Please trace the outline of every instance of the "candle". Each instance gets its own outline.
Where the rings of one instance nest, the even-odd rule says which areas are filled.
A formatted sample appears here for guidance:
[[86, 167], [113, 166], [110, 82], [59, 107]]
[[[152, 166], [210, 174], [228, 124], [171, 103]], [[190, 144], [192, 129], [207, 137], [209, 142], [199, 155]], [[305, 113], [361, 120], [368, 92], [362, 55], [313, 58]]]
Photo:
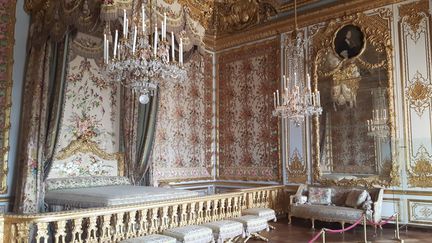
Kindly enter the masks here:
[[164, 14], [164, 18], [163, 23], [164, 29], [163, 34], [164, 32], [163, 37], [165, 38], [163, 38], [165, 41], [166, 37], [166, 33], [167, 21], [167, 17], [165, 12]]
[[126, 38], [126, 20], [127, 18], [126, 13], [126, 9], [123, 9], [123, 16], [124, 14], [123, 19], [123, 37]]
[[274, 108], [276, 109], [277, 106], [276, 101], [276, 94], [274, 91], [273, 95], [274, 93]]
[[182, 38], [180, 38], [179, 53], [179, 64], [182, 65], [183, 63], [183, 43]]
[[106, 40], [106, 62], [108, 65], [109, 61], [109, 40]]
[[134, 26], [133, 42], [133, 48], [132, 53], [135, 54], [136, 47], [137, 31], [137, 26]]
[[311, 81], [310, 76], [311, 75], [307, 74], [307, 87], [310, 92], [311, 89]]
[[277, 89], [276, 94], [277, 107], [278, 106], [280, 105], [279, 98], [279, 92]]
[[294, 86], [297, 86], [297, 74], [298, 73], [294, 72]]
[[126, 33], [125, 37], [127, 40], [128, 36], [128, 26], [129, 22], [127, 18], [126, 20]]
[[320, 91], [317, 91], [317, 106], [320, 106]]
[[171, 34], [171, 59], [174, 63], [175, 59], [175, 48], [174, 35], [172, 31]]
[[165, 33], [164, 28], [164, 24], [162, 20], [161, 23], [161, 41], [163, 41], [164, 37], [164, 31]]
[[387, 111], [385, 108], [383, 111], [383, 116], [385, 120], [387, 117]]
[[157, 52], [157, 47], [158, 35], [157, 24], [155, 24], [155, 28], [154, 39], [154, 56], [156, 56]]
[[141, 17], [142, 23], [142, 32], [144, 36], [145, 34], [145, 10], [144, 6], [141, 7], [142, 17], [141, 15], [142, 19]]
[[106, 49], [106, 42], [107, 38], [105, 33], [104, 36], [103, 49], [103, 53], [104, 63], [106, 63], [106, 54], [107, 56]]
[[370, 125], [371, 121], [369, 120], [367, 120], [368, 128], [369, 133], [370, 131]]
[[114, 47], [113, 52], [113, 57], [116, 58], [117, 53], [118, 37], [118, 30], [116, 30], [115, 33]]

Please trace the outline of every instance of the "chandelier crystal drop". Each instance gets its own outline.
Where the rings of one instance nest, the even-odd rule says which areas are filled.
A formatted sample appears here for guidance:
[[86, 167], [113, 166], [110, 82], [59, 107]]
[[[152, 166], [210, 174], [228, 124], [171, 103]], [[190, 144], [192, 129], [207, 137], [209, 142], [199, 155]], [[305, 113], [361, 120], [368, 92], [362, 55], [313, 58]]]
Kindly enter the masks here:
[[145, 8], [144, 3], [141, 8], [141, 18], [134, 16], [128, 18], [126, 9], [123, 9], [123, 28], [121, 37], [118, 30], [115, 30], [114, 38], [110, 38], [109, 34], [104, 34], [104, 72], [109, 81], [119, 83], [125, 87], [129, 88], [140, 95], [139, 101], [146, 104], [149, 100], [149, 96], [154, 95], [160, 81], [166, 79], [178, 81], [183, 81], [186, 77], [187, 73], [183, 66], [183, 42], [182, 38], [179, 39], [178, 52], [178, 57], [176, 57], [175, 49], [176, 45], [173, 31], [170, 34], [170, 39], [168, 39], [166, 28], [167, 26], [167, 18], [165, 14], [159, 31], [158, 25], [154, 24], [154, 34], [147, 33]]
[[[274, 92], [274, 108], [273, 115], [281, 117], [283, 119], [288, 119], [293, 122], [296, 126], [300, 126], [304, 122], [305, 117], [322, 114], [322, 108], [320, 102], [320, 92], [316, 90], [312, 92], [311, 86], [311, 82], [309, 74], [305, 75], [305, 49], [306, 43], [301, 32], [298, 31], [297, 22], [296, 1], [294, 2], [295, 26], [292, 38], [288, 39], [284, 48], [284, 57], [285, 63], [284, 74], [282, 78], [282, 90]], [[303, 81], [306, 76], [307, 78], [306, 82]], [[304, 86], [305, 82], [307, 85], [306, 89]]]

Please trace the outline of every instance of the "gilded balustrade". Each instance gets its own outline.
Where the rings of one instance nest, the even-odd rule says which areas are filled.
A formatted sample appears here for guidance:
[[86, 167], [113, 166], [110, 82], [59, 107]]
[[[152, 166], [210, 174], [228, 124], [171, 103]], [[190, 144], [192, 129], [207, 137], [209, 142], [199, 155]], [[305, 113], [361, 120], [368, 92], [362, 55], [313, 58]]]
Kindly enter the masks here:
[[0, 216], [0, 242], [22, 243], [33, 242], [41, 243], [52, 242], [117, 242], [122, 240], [161, 232], [166, 229], [187, 225], [198, 224], [240, 216], [242, 209], [260, 207], [269, 207], [274, 209], [279, 213], [287, 212], [284, 205], [286, 201], [284, 186], [271, 186], [267, 187], [240, 190], [236, 192], [163, 202], [87, 209], [49, 213], [32, 214], [26, 215], [6, 214]]

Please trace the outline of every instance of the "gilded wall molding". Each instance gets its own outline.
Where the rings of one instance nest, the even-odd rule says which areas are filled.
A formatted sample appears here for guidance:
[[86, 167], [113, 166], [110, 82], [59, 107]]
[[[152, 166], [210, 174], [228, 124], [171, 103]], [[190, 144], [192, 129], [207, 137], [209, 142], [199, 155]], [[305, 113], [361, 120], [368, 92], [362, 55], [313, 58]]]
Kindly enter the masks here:
[[405, 90], [405, 94], [410, 104], [410, 107], [415, 110], [416, 113], [421, 117], [425, 109], [429, 107], [429, 101], [432, 96], [432, 84], [428, 83], [428, 80], [425, 79], [420, 72], [417, 71], [411, 81], [409, 86]]
[[428, 12], [429, 6], [428, 1], [422, 0], [418, 1], [417, 1], [407, 4], [401, 5], [399, 8], [399, 13], [402, 19], [401, 21], [407, 24], [410, 28], [410, 34], [413, 39], [414, 40], [418, 40], [419, 36], [419, 32], [422, 31], [421, 25], [422, 23], [429, 14]]
[[307, 181], [307, 165], [306, 165], [304, 160], [301, 155], [297, 149], [295, 149], [292, 154], [293, 155], [289, 158], [289, 162], [287, 164], [287, 169], [288, 181], [291, 183], [306, 183]]
[[1, 46], [0, 47], [0, 84], [1, 82], [0, 90], [1, 94], [0, 105], [1, 106], [0, 113], [0, 189], [0, 194], [6, 193], [8, 188], [7, 185], [8, 163], [9, 155], [9, 134], [11, 125], [10, 122], [10, 117], [12, 102], [12, 88], [13, 84], [12, 75], [14, 59], [13, 58], [14, 45], [15, 41], [14, 37], [16, 17], [15, 18], [16, 0], [10, 0], [2, 5], [3, 8], [0, 14], [0, 26], [2, 30], [0, 37]]
[[[425, 123], [430, 124], [431, 120], [431, 116], [432, 83], [429, 79], [431, 74], [430, 71], [431, 60], [430, 47], [430, 27], [431, 17], [429, 13], [429, 1], [425, 0], [420, 0], [401, 5], [399, 7], [399, 30], [401, 61], [401, 79], [403, 90], [403, 114], [405, 122], [405, 133], [406, 169], [408, 177], [408, 183], [410, 187], [432, 187], [432, 156], [429, 148], [431, 144], [421, 139], [424, 135], [424, 132], [431, 130], [432, 126], [428, 128], [421, 129]], [[414, 50], [421, 51], [424, 55], [414, 57], [408, 54]]]

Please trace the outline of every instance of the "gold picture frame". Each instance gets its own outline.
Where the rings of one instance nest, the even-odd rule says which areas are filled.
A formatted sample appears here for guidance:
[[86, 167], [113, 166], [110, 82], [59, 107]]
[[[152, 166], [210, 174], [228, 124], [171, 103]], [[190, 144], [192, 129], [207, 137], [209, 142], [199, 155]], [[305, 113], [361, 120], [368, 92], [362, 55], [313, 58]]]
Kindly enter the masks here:
[[[387, 11], [377, 11], [370, 14], [359, 13], [354, 15], [346, 16], [340, 19], [330, 21], [327, 25], [320, 29], [313, 35], [311, 43], [312, 47], [312, 62], [313, 90], [318, 91], [318, 87], [319, 77], [325, 76], [338, 75], [345, 79], [342, 69], [348, 67], [354, 63], [367, 70], [379, 69], [384, 70], [387, 78], [385, 92], [388, 102], [388, 119], [390, 152], [391, 156], [390, 165], [385, 175], [378, 175], [350, 176], [349, 172], [340, 178], [324, 177], [321, 170], [320, 127], [320, 118], [316, 116], [312, 118], [312, 144], [313, 182], [325, 185], [354, 186], [363, 186], [368, 187], [397, 185], [400, 183], [398, 162], [396, 160], [396, 146], [395, 139], [396, 135], [395, 126], [393, 83], [392, 44], [391, 40], [390, 17]], [[339, 31], [347, 26], [355, 26], [363, 33], [364, 45], [358, 52], [358, 54], [349, 58], [343, 58], [335, 49], [334, 42]], [[373, 63], [363, 60], [362, 57], [366, 50], [366, 45], [378, 52], [383, 53], [383, 59]], [[329, 53], [338, 57], [339, 61], [337, 65], [333, 66], [332, 71], [322, 70], [320, 66]]]
[[16, 19], [15, 15], [16, 5], [16, 0], [12, 0], [5, 3], [5, 11], [2, 11], [1, 16], [1, 21], [0, 25], [5, 35], [0, 36], [0, 48], [3, 49], [0, 53], [0, 81], [2, 84], [0, 90], [0, 107], [1, 105], [0, 114], [0, 157], [0, 194], [6, 194], [8, 189], [7, 182], [8, 165], [9, 153], [9, 136], [11, 124], [10, 122], [12, 86], [13, 82], [12, 77], [13, 66], [14, 60], [13, 61], [14, 35], [15, 25]]

